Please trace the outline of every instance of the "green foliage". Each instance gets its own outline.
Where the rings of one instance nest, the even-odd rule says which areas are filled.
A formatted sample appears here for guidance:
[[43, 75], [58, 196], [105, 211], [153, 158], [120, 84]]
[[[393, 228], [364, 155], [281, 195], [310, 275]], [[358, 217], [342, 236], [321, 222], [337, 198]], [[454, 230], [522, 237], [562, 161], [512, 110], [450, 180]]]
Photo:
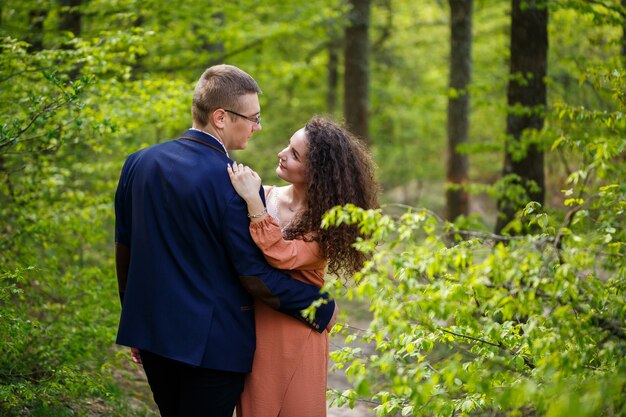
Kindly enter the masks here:
[[[374, 317], [364, 333], [352, 336], [361, 344], [333, 352], [332, 358], [351, 380], [353, 390], [333, 393], [333, 401], [340, 405], [363, 399], [377, 403], [377, 415], [473, 415], [619, 416], [626, 412], [623, 393], [626, 386], [625, 279], [623, 206], [618, 217], [613, 214], [615, 201], [626, 202], [626, 188], [604, 188], [593, 207], [593, 218], [612, 218], [611, 229], [578, 222], [566, 228], [536, 205], [528, 205], [520, 221], [539, 225], [540, 233], [518, 238], [510, 238], [458, 229], [426, 211], [409, 211], [396, 220], [379, 212], [365, 212], [352, 207], [338, 208], [328, 214], [328, 226], [351, 221], [373, 236], [357, 245], [372, 257], [362, 271], [354, 276], [354, 285], [346, 288], [335, 282], [333, 292], [369, 304]], [[364, 354], [362, 344], [376, 347], [370, 354]]]
[[[462, 151], [469, 153], [473, 193], [494, 199], [503, 192], [526, 207], [509, 227], [521, 231], [530, 223], [534, 234], [516, 239], [488, 234], [491, 213], [484, 209], [449, 226], [435, 216], [443, 202], [449, 15], [444, 1], [379, 1], [372, 4], [370, 88], [370, 143], [386, 193], [381, 200], [415, 204], [417, 200], [432, 211], [413, 210], [397, 218], [377, 212], [362, 213], [352, 208], [331, 213], [328, 222], [358, 221], [373, 237], [357, 244], [373, 258], [345, 295], [371, 303], [374, 319], [366, 334], [349, 336], [366, 344], [333, 354], [355, 385], [334, 399], [349, 404], [366, 397], [380, 404], [377, 414], [424, 415], [504, 415], [618, 415], [624, 408], [624, 303], [624, 71], [619, 51], [624, 10], [614, 1], [592, 2], [573, 0], [550, 1], [549, 107], [544, 131], [526, 137], [548, 150], [546, 165], [550, 195], [544, 208], [529, 203], [511, 177], [498, 183], [505, 118], [509, 16], [508, 2], [475, 1], [470, 141]], [[191, 92], [202, 69], [218, 61], [239, 65], [255, 77], [263, 90], [263, 131], [254, 136], [249, 149], [234, 156], [258, 170], [267, 184], [275, 182], [275, 155], [314, 113], [341, 115], [342, 93], [340, 81], [335, 110], [327, 108], [329, 46], [342, 38], [347, 2], [340, 0], [276, 2], [221, 2], [109, 0], [81, 2], [81, 34], [58, 30], [64, 10], [57, 2], [36, 0], [3, 1], [0, 39], [0, 414], [9, 416], [146, 415], [146, 408], [130, 406], [126, 398], [133, 389], [120, 388], [129, 373], [112, 345], [119, 311], [113, 264], [113, 195], [124, 156], [150, 144], [172, 139], [189, 127]], [[338, 76], [344, 72], [340, 58]]]
[[[135, 55], [126, 51], [138, 43], [139, 35], [108, 32], [106, 38], [87, 40], [75, 39], [55, 47], [31, 52], [28, 43], [6, 36], [0, 42], [0, 82], [3, 93], [0, 121], [0, 323], [0, 409], [3, 416], [23, 415], [46, 416], [84, 415], [103, 404], [110, 410], [116, 398], [112, 395], [109, 365], [118, 307], [114, 294], [115, 281], [110, 253], [112, 229], [111, 201], [118, 161], [112, 163], [105, 158], [112, 144], [104, 144], [101, 139], [114, 131], [114, 116], [97, 108], [105, 103], [117, 80], [124, 80]], [[118, 83], [118, 93], [125, 88]]]
[[[331, 357], [352, 381], [353, 389], [331, 394], [335, 404], [352, 406], [358, 399], [375, 402], [377, 415], [451, 416], [626, 416], [626, 300], [626, 191], [624, 74], [621, 70], [602, 68], [588, 70], [584, 80], [609, 98], [613, 111], [600, 111], [559, 103], [552, 106], [544, 140], [552, 139], [551, 153], [562, 154], [565, 167], [563, 206], [548, 208], [531, 201], [508, 227], [533, 232], [517, 238], [490, 234], [469, 219], [461, 219], [455, 224], [446, 223], [431, 211], [411, 209], [396, 219], [382, 211], [363, 211], [349, 206], [332, 210], [324, 221], [326, 227], [348, 222], [358, 225], [370, 238], [357, 242], [357, 246], [371, 257], [361, 272], [354, 276], [354, 284], [344, 288], [339, 281], [329, 284], [331, 291], [368, 304], [374, 316], [365, 332], [351, 334], [348, 339], [359, 344], [333, 352]], [[502, 189], [510, 193], [512, 182]]]

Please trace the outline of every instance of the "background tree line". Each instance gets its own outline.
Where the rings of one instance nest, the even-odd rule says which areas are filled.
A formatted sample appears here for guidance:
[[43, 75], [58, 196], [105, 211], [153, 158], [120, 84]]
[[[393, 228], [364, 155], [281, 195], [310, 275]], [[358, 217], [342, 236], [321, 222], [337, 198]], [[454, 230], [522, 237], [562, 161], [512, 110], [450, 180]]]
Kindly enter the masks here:
[[332, 394], [337, 405], [366, 399], [380, 415], [524, 415], [585, 416], [626, 414], [626, 350], [624, 292], [625, 127], [624, 114], [626, 35], [626, 8], [623, 0], [484, 1], [476, 0], [324, 0], [281, 2], [242, 1], [202, 4], [186, 0], [158, 1], [6, 0], [1, 7], [0, 112], [0, 410], [2, 415], [87, 415], [98, 411], [115, 415], [136, 414], [113, 371], [122, 365], [113, 343], [119, 310], [112, 262], [114, 189], [125, 155], [142, 147], [176, 137], [189, 126], [191, 93], [197, 78], [208, 65], [225, 62], [240, 66], [256, 78], [262, 89], [263, 129], [235, 159], [255, 167], [267, 183], [272, 183], [277, 151], [314, 114], [328, 114], [343, 120], [369, 144], [377, 163], [386, 205], [378, 212], [364, 213], [349, 207], [332, 212], [326, 222], [357, 221], [373, 238], [357, 243], [372, 254], [371, 262], [345, 286], [339, 278], [328, 285], [337, 296], [359, 300], [370, 306], [373, 317], [367, 330], [344, 329], [350, 339], [376, 345], [375, 355], [365, 355], [359, 346], [339, 350], [333, 358], [352, 380], [354, 389]]

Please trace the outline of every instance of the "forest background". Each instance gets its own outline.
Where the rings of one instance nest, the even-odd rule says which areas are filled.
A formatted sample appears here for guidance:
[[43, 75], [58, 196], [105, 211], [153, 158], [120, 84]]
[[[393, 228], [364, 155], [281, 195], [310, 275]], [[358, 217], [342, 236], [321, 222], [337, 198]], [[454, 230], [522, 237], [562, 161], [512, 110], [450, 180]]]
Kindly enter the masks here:
[[330, 277], [328, 289], [347, 306], [366, 309], [367, 325], [356, 329], [345, 315], [334, 334], [349, 343], [332, 354], [335, 366], [348, 376], [353, 388], [328, 393], [334, 406], [369, 405], [377, 415], [454, 416], [626, 416], [626, 309], [624, 302], [626, 175], [625, 102], [626, 12], [624, 0], [449, 0], [320, 0], [208, 2], [140, 0], [4, 0], [0, 10], [0, 416], [148, 415], [148, 408], [137, 407], [123, 381], [129, 353], [114, 346], [119, 307], [113, 261], [113, 197], [121, 165], [128, 154], [143, 147], [177, 137], [189, 127], [191, 93], [204, 68], [222, 62], [238, 65], [256, 78], [262, 89], [263, 128], [235, 158], [259, 171], [265, 183], [275, 183], [276, 154], [313, 114], [327, 114], [344, 121], [367, 142], [377, 162], [383, 208], [369, 213], [347, 206], [329, 213], [325, 227], [356, 221], [367, 236], [357, 245], [372, 256], [362, 272], [353, 277]]

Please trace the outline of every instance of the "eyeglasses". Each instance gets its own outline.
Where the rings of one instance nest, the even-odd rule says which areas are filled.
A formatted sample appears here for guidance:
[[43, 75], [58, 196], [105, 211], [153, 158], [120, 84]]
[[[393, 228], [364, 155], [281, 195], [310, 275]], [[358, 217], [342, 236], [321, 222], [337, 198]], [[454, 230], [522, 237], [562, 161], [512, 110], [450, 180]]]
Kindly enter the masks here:
[[236, 112], [230, 110], [224, 109], [224, 111], [235, 115], [254, 123], [258, 125], [262, 124], [261, 123], [261, 116], [254, 116], [256, 117], [251, 116], [249, 117]]

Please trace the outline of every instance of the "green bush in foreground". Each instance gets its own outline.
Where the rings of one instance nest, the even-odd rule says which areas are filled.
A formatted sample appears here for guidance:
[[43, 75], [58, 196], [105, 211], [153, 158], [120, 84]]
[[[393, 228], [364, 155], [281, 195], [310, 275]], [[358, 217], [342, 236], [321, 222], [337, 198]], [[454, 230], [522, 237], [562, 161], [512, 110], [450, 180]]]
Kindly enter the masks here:
[[559, 105], [545, 134], [558, 133], [552, 141], [552, 152], [563, 152], [572, 168], [564, 184], [564, 208], [548, 209], [530, 201], [508, 228], [511, 232], [527, 230], [527, 235], [496, 236], [485, 231], [475, 219], [461, 219], [455, 224], [446, 223], [428, 210], [410, 210], [396, 218], [379, 211], [364, 211], [349, 206], [332, 210], [324, 220], [327, 227], [344, 223], [357, 224], [369, 238], [356, 243], [370, 258], [362, 271], [354, 276], [354, 283], [344, 288], [338, 280], [328, 285], [331, 292], [369, 303], [373, 316], [368, 328], [356, 333], [345, 327], [349, 342], [359, 342], [331, 353], [335, 366], [345, 371], [354, 388], [330, 394], [334, 404], [351, 406], [360, 399], [375, 403], [377, 416], [546, 416], [589, 417], [626, 415], [626, 308], [624, 291], [626, 286], [626, 173], [624, 159], [626, 144], [623, 91], [624, 75], [614, 71], [589, 74], [597, 85], [615, 93], [616, 112], [597, 112]]

